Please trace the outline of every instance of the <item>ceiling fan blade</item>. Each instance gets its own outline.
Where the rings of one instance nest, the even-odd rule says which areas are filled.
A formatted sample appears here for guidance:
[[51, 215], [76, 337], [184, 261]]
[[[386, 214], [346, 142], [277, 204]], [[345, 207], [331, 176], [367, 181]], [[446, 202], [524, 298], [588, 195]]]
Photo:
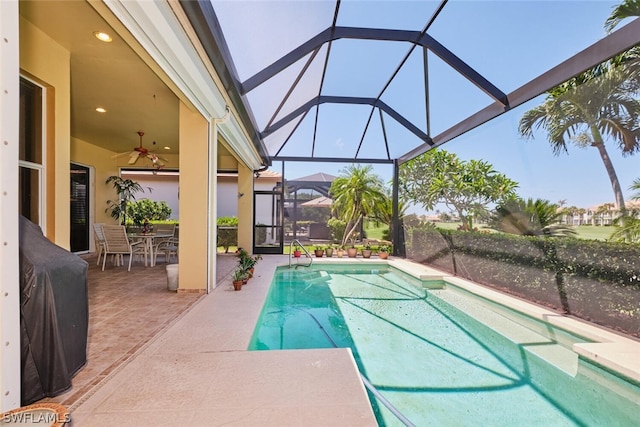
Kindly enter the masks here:
[[130, 152], [128, 151], [126, 152], [118, 153], [110, 157], [113, 159], [115, 159], [121, 157], [125, 155], [130, 155]]
[[134, 151], [130, 153], [130, 157], [128, 163], [129, 165], [135, 164], [139, 157], [140, 153], [138, 151]]

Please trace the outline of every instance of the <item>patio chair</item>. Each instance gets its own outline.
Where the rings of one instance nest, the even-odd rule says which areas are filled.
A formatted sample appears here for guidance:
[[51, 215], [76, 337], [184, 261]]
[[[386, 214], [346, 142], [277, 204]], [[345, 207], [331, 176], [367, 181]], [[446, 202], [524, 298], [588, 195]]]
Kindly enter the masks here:
[[163, 253], [165, 259], [165, 263], [169, 263], [172, 256], [176, 256], [175, 257], [177, 261], [178, 255], [178, 239], [174, 237], [167, 239], [160, 242], [155, 246], [154, 255], [154, 265], [156, 262], [158, 253]]
[[170, 237], [173, 237], [175, 233], [176, 225], [174, 224], [155, 224], [153, 228], [153, 232], [156, 234], [168, 234], [172, 236]]
[[119, 225], [103, 225], [102, 227], [105, 243], [105, 248], [102, 267], [102, 271], [104, 271], [106, 260], [106, 256], [110, 254], [116, 256], [116, 265], [120, 265], [120, 261], [123, 260], [123, 256], [127, 254], [129, 255], [129, 260], [128, 271], [130, 271], [132, 260], [135, 255], [143, 255], [146, 260], [147, 252], [147, 248], [143, 241], [131, 242], [128, 237], [125, 226]]
[[156, 237], [154, 244], [155, 244], [153, 253], [154, 257], [153, 264], [155, 265], [158, 253], [162, 253], [165, 258], [165, 263], [169, 263], [172, 254], [177, 260], [178, 250], [178, 240], [175, 236], [176, 226], [175, 224], [159, 224], [154, 227], [154, 233], [157, 235], [171, 235], [168, 237]]
[[102, 227], [105, 224], [101, 223], [93, 223], [93, 227], [95, 242], [96, 249], [98, 254], [97, 261], [96, 265], [99, 265], [101, 256], [103, 255], [106, 249], [103, 232]]

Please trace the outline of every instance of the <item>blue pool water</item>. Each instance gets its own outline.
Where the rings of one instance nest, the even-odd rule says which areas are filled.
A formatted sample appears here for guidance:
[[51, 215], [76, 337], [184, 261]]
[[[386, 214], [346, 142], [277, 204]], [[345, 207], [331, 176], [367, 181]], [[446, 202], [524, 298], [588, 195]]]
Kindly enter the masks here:
[[[392, 405], [415, 425], [464, 426], [640, 426], [640, 387], [581, 359], [569, 350], [572, 342], [587, 341], [562, 331], [550, 329], [510, 310], [483, 302], [450, 288], [426, 290], [423, 283], [393, 268], [377, 265], [354, 267], [324, 264], [305, 269], [278, 269], [251, 341], [249, 350], [350, 347], [361, 372]], [[369, 394], [379, 425], [395, 426], [403, 424], [373, 395]]]

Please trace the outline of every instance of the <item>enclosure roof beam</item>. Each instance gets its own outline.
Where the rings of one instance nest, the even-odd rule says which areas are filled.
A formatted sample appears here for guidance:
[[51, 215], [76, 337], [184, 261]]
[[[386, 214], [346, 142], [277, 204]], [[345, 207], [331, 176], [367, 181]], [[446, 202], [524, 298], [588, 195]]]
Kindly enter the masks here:
[[311, 162], [334, 163], [355, 163], [388, 164], [393, 164], [393, 160], [380, 158], [344, 158], [322, 157], [294, 156], [275, 156], [277, 157], [272, 157], [272, 161], [281, 161], [304, 162]]
[[429, 136], [381, 100], [373, 98], [334, 96], [318, 96], [307, 102], [277, 122], [266, 128], [260, 135], [261, 139], [265, 138], [302, 114], [307, 112], [314, 106], [325, 103], [344, 104], [369, 105], [380, 108], [382, 110], [427, 144], [431, 144], [431, 140]]
[[[640, 43], [640, 18], [636, 18], [624, 26], [558, 65], [528, 82], [509, 94], [510, 107], [514, 108], [544, 93], [622, 52], [630, 49]], [[422, 144], [398, 158], [400, 165], [429, 150], [445, 143], [491, 120], [507, 111], [503, 106], [497, 103], [493, 103], [443, 132], [433, 138], [432, 144]]]
[[458, 72], [494, 99], [504, 106], [508, 106], [508, 100], [505, 94], [463, 61], [432, 37], [419, 31], [383, 29], [348, 27], [337, 26], [328, 28], [299, 46], [250, 78], [240, 84], [240, 89], [243, 96], [313, 51], [319, 48], [325, 43], [343, 38], [352, 39], [386, 41], [402, 41], [416, 44], [427, 48]]

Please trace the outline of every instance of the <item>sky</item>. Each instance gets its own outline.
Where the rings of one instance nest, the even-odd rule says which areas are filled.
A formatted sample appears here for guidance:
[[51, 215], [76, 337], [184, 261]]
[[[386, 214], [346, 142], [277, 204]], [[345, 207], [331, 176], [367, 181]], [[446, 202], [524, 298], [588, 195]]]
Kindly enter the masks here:
[[[604, 23], [617, 1], [532, 1], [504, 0], [500, 1], [449, 1], [427, 33], [503, 91], [508, 93], [605, 36]], [[552, 202], [565, 201], [567, 206], [589, 207], [614, 201], [613, 192], [602, 162], [595, 148], [582, 149], [570, 145], [567, 154], [554, 155], [544, 133], [536, 132], [534, 140], [524, 140], [517, 132], [518, 121], [524, 112], [542, 102], [543, 97], [539, 97], [443, 145], [443, 149], [457, 154], [462, 160], [481, 159], [493, 164], [494, 169], [519, 183], [517, 191], [521, 197], [546, 199]], [[318, 93], [318, 85], [312, 82], [325, 72], [324, 95], [362, 96], [381, 96], [382, 100], [426, 132], [426, 115], [422, 51], [416, 48], [386, 90], [381, 90], [410, 47], [407, 43], [352, 40], [338, 40], [331, 45], [332, 62], [324, 70], [324, 49], [319, 53], [275, 121]], [[333, 15], [333, 2], [288, 1], [214, 2], [240, 77], [243, 81], [328, 26]], [[362, 138], [360, 156], [373, 157], [384, 153], [383, 122], [392, 158], [400, 156], [421, 143], [418, 139], [388, 116], [380, 121], [377, 110], [363, 139], [362, 134], [371, 110], [369, 106], [330, 105], [322, 104], [319, 111], [317, 129], [315, 125], [315, 107], [303, 120], [280, 154], [298, 156], [309, 155], [315, 131], [315, 155], [352, 158]], [[429, 97], [431, 134], [436, 135], [493, 101], [434, 55], [429, 55]], [[343, 0], [337, 25], [421, 30], [438, 3], [426, 1], [392, 2]], [[289, 87], [306, 58], [248, 94], [257, 122], [264, 127], [282, 98], [282, 87]], [[623, 157], [615, 144], [610, 142], [607, 146], [626, 199], [633, 195], [629, 188], [634, 179], [640, 178], [639, 155]], [[293, 179], [319, 172], [338, 175], [346, 164], [287, 162], [286, 179]], [[277, 150], [293, 127], [291, 123], [266, 140], [270, 150]], [[373, 165], [374, 169], [385, 182], [391, 180], [392, 168], [388, 165]], [[418, 205], [408, 210], [413, 213], [428, 213]], [[280, 164], [274, 164], [273, 170], [281, 171]]]

